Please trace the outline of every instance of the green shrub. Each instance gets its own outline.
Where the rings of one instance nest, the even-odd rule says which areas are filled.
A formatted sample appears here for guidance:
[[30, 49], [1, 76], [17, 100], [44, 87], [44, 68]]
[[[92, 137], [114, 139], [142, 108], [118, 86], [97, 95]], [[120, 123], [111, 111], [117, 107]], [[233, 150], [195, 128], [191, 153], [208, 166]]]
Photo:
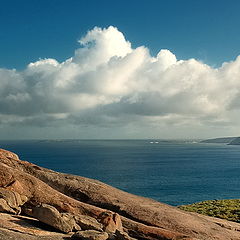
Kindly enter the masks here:
[[179, 206], [180, 209], [191, 212], [195, 212], [206, 215], [214, 217], [216, 217], [232, 221], [240, 223], [240, 199], [231, 199], [229, 200], [213, 200], [205, 201], [188, 205], [185, 205]]

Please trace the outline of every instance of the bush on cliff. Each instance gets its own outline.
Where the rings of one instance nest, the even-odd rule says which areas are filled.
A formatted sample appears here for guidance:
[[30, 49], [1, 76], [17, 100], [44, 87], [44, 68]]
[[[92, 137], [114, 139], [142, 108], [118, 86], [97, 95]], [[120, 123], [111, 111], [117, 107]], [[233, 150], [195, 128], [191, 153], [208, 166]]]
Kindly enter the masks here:
[[186, 211], [195, 212], [206, 215], [214, 217], [216, 217], [240, 223], [240, 199], [231, 199], [227, 200], [213, 200], [205, 201], [188, 205], [185, 205], [179, 206], [179, 208]]

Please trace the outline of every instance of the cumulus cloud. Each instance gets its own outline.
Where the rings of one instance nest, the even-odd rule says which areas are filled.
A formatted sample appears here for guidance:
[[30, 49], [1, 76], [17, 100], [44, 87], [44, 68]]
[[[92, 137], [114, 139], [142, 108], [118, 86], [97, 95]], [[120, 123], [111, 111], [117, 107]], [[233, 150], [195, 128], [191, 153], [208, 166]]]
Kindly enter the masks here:
[[11, 125], [19, 124], [24, 125], [48, 126], [52, 124], [56, 126], [63, 124], [76, 125], [101, 125], [107, 127], [125, 125], [135, 123], [154, 126], [179, 125], [183, 126], [196, 125], [214, 125], [218, 124], [227, 125], [237, 124], [235, 120], [239, 115], [240, 105], [240, 56], [231, 62], [225, 63], [220, 68], [213, 68], [196, 59], [182, 60], [177, 60], [176, 56], [167, 49], [163, 49], [155, 56], [150, 55], [148, 48], [141, 46], [134, 49], [131, 44], [117, 28], [111, 26], [103, 29], [95, 27], [79, 40], [80, 47], [75, 51], [74, 56], [63, 62], [59, 62], [54, 59], [43, 59], [29, 64], [23, 71], [0, 69], [0, 124]]

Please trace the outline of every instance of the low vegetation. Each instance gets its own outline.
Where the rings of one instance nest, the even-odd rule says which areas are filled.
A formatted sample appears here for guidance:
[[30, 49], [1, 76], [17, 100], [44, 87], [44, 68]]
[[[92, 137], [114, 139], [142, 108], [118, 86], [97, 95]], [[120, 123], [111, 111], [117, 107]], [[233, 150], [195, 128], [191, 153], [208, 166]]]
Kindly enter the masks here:
[[214, 217], [216, 217], [240, 223], [240, 199], [232, 199], [228, 200], [213, 200], [205, 201], [188, 205], [185, 205], [179, 206], [180, 209], [191, 212], [195, 212], [206, 215]]

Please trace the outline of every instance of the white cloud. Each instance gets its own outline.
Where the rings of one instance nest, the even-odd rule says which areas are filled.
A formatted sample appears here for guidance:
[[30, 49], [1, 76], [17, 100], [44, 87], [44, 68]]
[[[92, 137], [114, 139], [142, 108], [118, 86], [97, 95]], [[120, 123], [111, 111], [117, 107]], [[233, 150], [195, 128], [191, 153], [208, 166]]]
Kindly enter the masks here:
[[51, 124], [58, 126], [62, 124], [77, 125], [116, 126], [126, 125], [134, 123], [151, 127], [153, 126], [160, 129], [168, 125], [185, 127], [190, 126], [201, 126], [216, 127], [216, 121], [219, 125], [237, 127], [236, 115], [239, 117], [240, 103], [240, 57], [230, 63], [225, 63], [219, 68], [213, 68], [195, 59], [183, 60], [177, 60], [176, 56], [168, 50], [164, 49], [159, 52], [156, 57], [150, 55], [148, 49], [142, 46], [132, 49], [131, 44], [117, 28], [111, 26], [103, 29], [96, 27], [79, 40], [81, 47], [75, 51], [74, 56], [61, 63], [54, 59], [43, 59], [28, 65], [24, 71], [0, 69], [0, 106], [1, 124], [9, 125], [18, 124], [26, 125], [47, 126]]

